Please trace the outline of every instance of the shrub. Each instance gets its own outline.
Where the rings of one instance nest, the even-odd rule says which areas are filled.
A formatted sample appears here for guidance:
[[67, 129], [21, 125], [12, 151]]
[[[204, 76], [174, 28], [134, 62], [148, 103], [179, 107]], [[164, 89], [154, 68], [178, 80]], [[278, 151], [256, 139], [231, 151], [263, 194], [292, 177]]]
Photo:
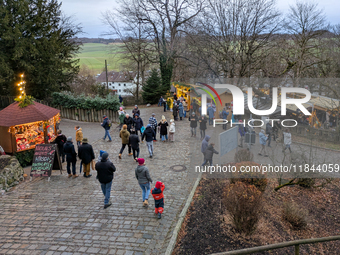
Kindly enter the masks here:
[[34, 152], [36, 150], [32, 149], [30, 150], [28, 150], [20, 152], [15, 153], [14, 155], [17, 159], [22, 167], [25, 167], [31, 165], [33, 160]]
[[297, 183], [298, 183], [299, 186], [306, 188], [310, 188], [314, 187], [315, 183], [315, 180], [311, 178], [299, 178]]
[[307, 226], [308, 212], [307, 210], [303, 208], [299, 208], [299, 206], [294, 202], [285, 202], [283, 206], [282, 218], [286, 221], [290, 223], [293, 229], [300, 230]]
[[232, 178], [230, 179], [231, 183], [242, 182], [249, 185], [253, 185], [257, 188], [262, 192], [266, 189], [268, 182], [267, 175], [260, 172], [241, 172], [241, 166], [248, 167], [253, 167], [254, 171], [256, 169], [260, 169], [260, 165], [254, 162], [240, 162], [235, 165], [236, 167], [236, 172], [231, 174]]
[[234, 160], [235, 163], [243, 162], [248, 161], [252, 161], [253, 159], [253, 154], [250, 150], [246, 149], [242, 149], [240, 150], [235, 153]]
[[256, 228], [261, 215], [263, 210], [262, 203], [262, 193], [252, 185], [248, 185], [242, 182], [238, 182], [228, 186], [224, 194], [223, 203], [226, 209], [229, 213], [234, 226], [237, 231], [242, 232], [247, 234], [251, 234]]

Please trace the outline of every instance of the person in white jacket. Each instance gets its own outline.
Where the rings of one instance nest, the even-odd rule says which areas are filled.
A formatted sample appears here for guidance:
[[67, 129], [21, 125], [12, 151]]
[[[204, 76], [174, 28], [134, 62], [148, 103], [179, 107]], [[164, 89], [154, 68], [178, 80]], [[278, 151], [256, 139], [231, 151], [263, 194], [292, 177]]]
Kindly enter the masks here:
[[170, 121], [169, 136], [169, 141], [174, 142], [175, 126], [174, 120], [172, 118]]
[[285, 129], [285, 131], [283, 133], [285, 147], [283, 151], [283, 152], [288, 148], [291, 153], [291, 147], [290, 149], [291, 141], [291, 133], [287, 130], [289, 129]]

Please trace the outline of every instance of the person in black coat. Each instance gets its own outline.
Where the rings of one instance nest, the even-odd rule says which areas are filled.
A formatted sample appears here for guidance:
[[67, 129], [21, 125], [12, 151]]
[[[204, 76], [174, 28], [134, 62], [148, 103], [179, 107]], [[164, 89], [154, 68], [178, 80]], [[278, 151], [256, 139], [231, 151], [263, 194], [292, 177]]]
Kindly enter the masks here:
[[147, 148], [148, 146], [149, 155], [150, 153], [150, 158], [154, 157], [153, 156], [153, 140], [155, 140], [156, 136], [156, 135], [150, 124], [148, 124], [144, 132], [143, 131], [142, 140], [143, 142], [144, 138], [145, 137]]
[[78, 150], [78, 157], [82, 160], [81, 162], [83, 165], [84, 177], [86, 177], [87, 178], [92, 176], [90, 173], [90, 166], [93, 159], [94, 161], [95, 157], [94, 152], [92, 147], [89, 143], [88, 145], [88, 140], [87, 138], [83, 138], [82, 143]]
[[191, 136], [194, 137], [192, 136], [196, 137], [196, 133], [197, 123], [199, 119], [198, 118], [195, 113], [196, 112], [192, 112], [192, 116], [189, 117], [190, 124], [191, 130]]
[[202, 141], [205, 136], [205, 131], [207, 128], [207, 120], [205, 116], [203, 116], [205, 115], [201, 116], [199, 120], [200, 126], [200, 131], [201, 139]]
[[131, 130], [134, 126], [134, 122], [132, 117], [129, 116], [129, 114], [126, 114], [125, 119], [124, 117], [123, 123], [127, 125], [127, 131], [130, 132], [131, 132]]
[[202, 165], [203, 167], [206, 163], [210, 162], [209, 163], [211, 167], [212, 165], [213, 154], [219, 154], [214, 148], [215, 143], [211, 143], [205, 151], [204, 154], [204, 163]]
[[158, 126], [160, 126], [160, 132], [161, 138], [163, 142], [168, 141], [168, 137], [167, 132], [168, 134], [167, 130], [168, 124], [166, 120], [164, 115], [163, 114], [162, 119], [159, 123]]
[[64, 145], [64, 153], [66, 154], [67, 168], [68, 177], [70, 177], [72, 176], [70, 168], [70, 167], [72, 163], [72, 168], [73, 178], [79, 177], [78, 176], [76, 173], [76, 168], [77, 154], [74, 147], [72, 140], [72, 137], [68, 137], [67, 140], [67, 141]]
[[138, 130], [139, 132], [142, 136], [141, 131], [142, 126], [143, 128], [143, 120], [140, 118], [138, 113], [137, 112], [134, 116], [133, 120], [134, 122], [134, 126], [136, 134], [138, 135]]
[[176, 102], [174, 100], [173, 105], [173, 112], [174, 120], [177, 121], [178, 119], [178, 110], [179, 110]]
[[103, 153], [102, 157], [100, 161], [96, 163], [95, 168], [97, 172], [97, 178], [100, 182], [102, 191], [105, 197], [104, 202], [104, 210], [112, 204], [108, 201], [110, 200], [110, 195], [111, 191], [112, 181], [114, 177], [114, 172], [116, 171], [116, 167], [114, 165], [111, 161], [108, 161], [108, 153]]
[[58, 134], [55, 140], [54, 141], [55, 145], [56, 143], [58, 148], [59, 154], [60, 158], [61, 156], [62, 162], [63, 164], [65, 161], [65, 154], [63, 148], [63, 147], [67, 140], [66, 136], [62, 134], [62, 130], [58, 130], [57, 132]]
[[139, 148], [139, 144], [140, 140], [138, 135], [134, 132], [136, 131], [132, 131], [132, 132], [129, 137], [129, 145], [131, 146], [133, 153], [133, 157], [136, 162], [137, 162], [137, 160], [139, 156], [140, 149]]

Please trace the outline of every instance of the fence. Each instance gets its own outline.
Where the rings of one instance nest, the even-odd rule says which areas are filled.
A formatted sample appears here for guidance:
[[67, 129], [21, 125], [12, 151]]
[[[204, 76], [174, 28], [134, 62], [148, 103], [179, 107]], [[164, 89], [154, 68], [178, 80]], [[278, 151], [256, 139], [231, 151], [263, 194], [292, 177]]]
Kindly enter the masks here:
[[333, 236], [318, 238], [305, 239], [286, 242], [262, 246], [231, 251], [218, 253], [210, 254], [213, 255], [238, 255], [251, 254], [259, 252], [269, 251], [272, 250], [277, 249], [294, 246], [295, 248], [295, 255], [299, 255], [299, 246], [303, 244], [312, 244], [316, 243], [333, 241], [340, 240], [340, 236], [339, 235], [337, 236]]
[[102, 122], [103, 118], [103, 115], [105, 115], [113, 122], [119, 122], [118, 115], [117, 111], [111, 110], [101, 110], [97, 111], [93, 109], [89, 110], [85, 109], [67, 108], [59, 107], [58, 108], [60, 111], [61, 118], [63, 118], [80, 121], [91, 122]]
[[340, 141], [340, 136], [338, 132], [330, 129], [319, 129], [313, 128], [307, 125], [297, 125], [296, 127], [290, 128], [289, 129], [291, 132], [297, 134], [301, 136], [310, 138], [311, 139], [326, 141], [332, 142], [336, 142]]

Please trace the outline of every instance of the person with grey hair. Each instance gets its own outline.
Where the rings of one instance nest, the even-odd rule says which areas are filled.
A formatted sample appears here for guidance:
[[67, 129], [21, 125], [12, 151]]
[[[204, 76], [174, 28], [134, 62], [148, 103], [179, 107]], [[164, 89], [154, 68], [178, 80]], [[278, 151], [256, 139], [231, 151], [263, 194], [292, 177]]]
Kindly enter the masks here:
[[133, 110], [132, 109], [133, 117], [134, 119], [135, 117], [135, 116], [137, 113], [139, 117], [140, 115], [140, 110], [139, 110], [137, 105], [136, 104]]
[[108, 207], [113, 204], [109, 202], [113, 178], [114, 178], [114, 173], [116, 170], [116, 168], [112, 162], [108, 160], [109, 154], [106, 152], [102, 154], [101, 161], [96, 163], [95, 168], [97, 172], [97, 179], [99, 180], [104, 197], [104, 209], [108, 208]]
[[[79, 176], [79, 175], [76, 174], [76, 168], [77, 154], [74, 147], [72, 140], [72, 137], [68, 137], [66, 142], [64, 145], [64, 152], [66, 156], [67, 166], [67, 171], [69, 179], [71, 177], [73, 173], [73, 178], [75, 178]], [[71, 165], [72, 163], [72, 174], [71, 173], [71, 168], [70, 170]]]
[[133, 118], [128, 115], [130, 114], [126, 114], [123, 122], [126, 126], [127, 124], [127, 132], [128, 130], [130, 134], [132, 128], [134, 127], [134, 123]]

